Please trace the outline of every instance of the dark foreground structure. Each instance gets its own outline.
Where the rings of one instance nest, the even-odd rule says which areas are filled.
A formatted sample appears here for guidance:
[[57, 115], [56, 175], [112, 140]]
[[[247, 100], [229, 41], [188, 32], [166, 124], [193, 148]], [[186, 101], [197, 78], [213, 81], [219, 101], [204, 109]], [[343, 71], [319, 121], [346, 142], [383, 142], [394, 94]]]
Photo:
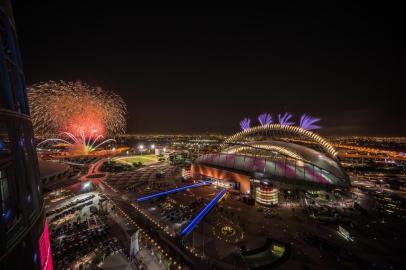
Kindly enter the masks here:
[[44, 214], [44, 206], [40, 187], [38, 164], [33, 144], [33, 133], [30, 119], [20, 55], [17, 43], [15, 28], [10, 4], [8, 1], [0, 0], [0, 269], [52, 269], [52, 261], [49, 240], [48, 229]]

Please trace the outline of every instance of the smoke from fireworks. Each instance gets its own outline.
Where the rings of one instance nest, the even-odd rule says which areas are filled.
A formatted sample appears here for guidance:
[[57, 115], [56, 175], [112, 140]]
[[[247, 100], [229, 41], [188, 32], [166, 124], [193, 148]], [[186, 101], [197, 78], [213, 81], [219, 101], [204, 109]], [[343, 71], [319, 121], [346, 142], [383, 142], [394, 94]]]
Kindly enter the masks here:
[[[105, 91], [98, 87], [93, 87], [81, 82], [48, 81], [50, 82], [33, 85], [28, 92], [28, 98], [31, 111], [31, 115], [35, 133], [40, 136], [47, 137], [63, 135], [66, 140], [62, 140], [72, 144], [82, 144], [85, 148], [86, 152], [94, 150], [99, 142], [106, 136], [111, 136], [125, 132], [125, 121], [126, 107], [121, 97], [108, 91]], [[48, 140], [61, 141], [61, 139], [48, 139]]]

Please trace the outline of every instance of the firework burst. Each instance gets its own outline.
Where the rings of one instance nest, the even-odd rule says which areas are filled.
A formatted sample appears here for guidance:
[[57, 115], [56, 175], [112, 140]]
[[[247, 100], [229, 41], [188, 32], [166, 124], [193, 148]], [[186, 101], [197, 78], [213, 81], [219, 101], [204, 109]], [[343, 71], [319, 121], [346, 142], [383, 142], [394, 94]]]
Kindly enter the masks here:
[[303, 114], [300, 119], [300, 127], [304, 128], [302, 129], [311, 130], [320, 129], [320, 126], [314, 124], [320, 121], [320, 118], [315, 118], [309, 115]]
[[290, 119], [293, 117], [290, 113], [285, 112], [282, 116], [282, 114], [278, 114], [278, 120], [280, 125], [292, 125], [296, 124]]
[[[121, 97], [111, 92], [103, 90], [99, 87], [92, 87], [79, 81], [75, 82], [53, 81], [48, 81], [50, 82], [37, 84], [29, 88], [28, 97], [31, 111], [31, 115], [35, 133], [39, 136], [49, 138], [43, 142], [55, 141], [64, 142], [73, 145], [84, 145], [84, 152], [89, 152], [95, 149], [99, 146], [111, 140], [103, 141], [106, 136], [112, 136], [125, 132], [125, 121], [126, 107]], [[49, 137], [59, 137], [55, 139]]]
[[242, 130], [245, 130], [250, 128], [251, 119], [249, 118], [245, 118], [240, 122], [240, 126]]
[[257, 119], [258, 119], [259, 123], [263, 126], [263, 125], [267, 125], [272, 124], [273, 118], [272, 120], [272, 116], [268, 113], [264, 113], [260, 115], [259, 115]]

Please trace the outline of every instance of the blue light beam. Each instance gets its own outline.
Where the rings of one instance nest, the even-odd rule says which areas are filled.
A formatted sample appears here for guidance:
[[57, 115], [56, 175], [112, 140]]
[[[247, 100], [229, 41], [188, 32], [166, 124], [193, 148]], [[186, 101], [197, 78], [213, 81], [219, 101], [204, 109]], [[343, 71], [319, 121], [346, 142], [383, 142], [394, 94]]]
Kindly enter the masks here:
[[135, 200], [138, 202], [142, 202], [153, 198], [167, 195], [181, 191], [191, 188], [194, 188], [210, 184], [210, 182], [206, 181], [205, 181], [191, 185], [186, 186], [173, 189], [162, 192], [156, 193], [138, 198]]
[[210, 203], [206, 205], [204, 209], [197, 215], [195, 217], [182, 231], [180, 235], [182, 237], [184, 237], [188, 235], [197, 225], [208, 212], [213, 208], [216, 203], [220, 200], [227, 190], [226, 189], [222, 189], [210, 202]]

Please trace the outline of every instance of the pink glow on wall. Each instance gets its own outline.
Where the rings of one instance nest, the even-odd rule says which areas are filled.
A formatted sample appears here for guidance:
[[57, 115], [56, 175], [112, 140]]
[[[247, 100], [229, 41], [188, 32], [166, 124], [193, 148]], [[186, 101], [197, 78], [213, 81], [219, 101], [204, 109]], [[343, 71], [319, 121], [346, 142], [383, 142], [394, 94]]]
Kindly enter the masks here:
[[49, 237], [48, 222], [49, 221], [45, 220], [44, 229], [41, 235], [38, 243], [39, 247], [40, 261], [42, 270], [51, 270], [53, 269], [51, 251]]

